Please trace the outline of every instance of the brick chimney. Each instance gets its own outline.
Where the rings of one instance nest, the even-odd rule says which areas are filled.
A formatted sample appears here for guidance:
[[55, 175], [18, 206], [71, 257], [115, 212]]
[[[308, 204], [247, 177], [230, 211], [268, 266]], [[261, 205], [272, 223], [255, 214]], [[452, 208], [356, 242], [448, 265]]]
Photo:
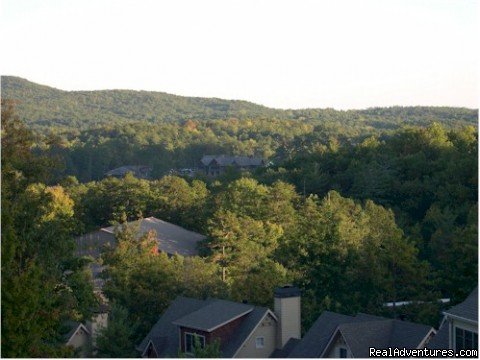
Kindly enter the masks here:
[[291, 338], [301, 339], [301, 293], [299, 288], [292, 285], [287, 285], [275, 289], [274, 294], [274, 312], [278, 319], [277, 336], [277, 348], [282, 349], [288, 341]]

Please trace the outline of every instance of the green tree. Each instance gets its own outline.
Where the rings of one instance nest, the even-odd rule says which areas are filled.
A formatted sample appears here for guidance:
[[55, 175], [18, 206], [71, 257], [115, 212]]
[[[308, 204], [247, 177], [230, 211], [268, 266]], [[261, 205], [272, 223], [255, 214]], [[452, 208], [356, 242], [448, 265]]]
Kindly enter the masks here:
[[209, 229], [212, 240], [207, 244], [212, 251], [212, 260], [219, 263], [223, 270], [223, 279], [226, 280], [226, 273], [240, 273], [248, 270], [273, 253], [277, 246], [279, 237], [282, 235], [282, 228], [275, 224], [253, 219], [247, 216], [239, 216], [229, 211], [223, 211], [219, 210], [209, 222]]
[[71, 315], [72, 309], [67, 305], [71, 295], [65, 292], [61, 276], [61, 263], [71, 256], [72, 244], [70, 237], [72, 210], [72, 203], [60, 188], [35, 184], [31, 182], [47, 179], [44, 171], [48, 171], [50, 162], [34, 155], [31, 149], [34, 137], [15, 117], [11, 103], [2, 102], [2, 280], [2, 355], [6, 357], [43, 357], [72, 356], [71, 351], [63, 345], [58, 329], [63, 319]]
[[135, 350], [135, 338], [136, 327], [129, 318], [127, 309], [113, 302], [108, 319], [108, 325], [100, 330], [96, 340], [97, 354], [98, 357], [109, 358], [129, 358], [139, 356]]

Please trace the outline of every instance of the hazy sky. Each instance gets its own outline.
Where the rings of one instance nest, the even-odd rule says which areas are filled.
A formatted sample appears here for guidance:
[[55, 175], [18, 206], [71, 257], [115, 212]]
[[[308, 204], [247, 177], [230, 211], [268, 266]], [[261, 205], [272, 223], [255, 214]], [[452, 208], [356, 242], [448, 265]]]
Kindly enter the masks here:
[[278, 108], [331, 107], [339, 109], [397, 105], [437, 105], [478, 107], [479, 93], [479, 8], [477, 0], [392, 1], [331, 0], [327, 1], [205, 0], [131, 0], [2, 0], [0, 29], [2, 54], [0, 61], [1, 75], [15, 75], [40, 83], [67, 90], [122, 89], [155, 90], [182, 95], [242, 99]]

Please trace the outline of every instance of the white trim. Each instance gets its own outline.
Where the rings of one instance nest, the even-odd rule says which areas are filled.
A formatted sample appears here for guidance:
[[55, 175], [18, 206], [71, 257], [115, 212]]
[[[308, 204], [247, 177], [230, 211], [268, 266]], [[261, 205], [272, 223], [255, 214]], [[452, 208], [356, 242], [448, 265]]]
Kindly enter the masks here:
[[347, 348], [347, 354], [348, 356], [348, 351], [350, 351], [350, 355], [351, 353], [354, 358], [354, 355], [350, 347], [345, 338], [341, 332], [339, 328], [340, 325], [338, 325], [334, 332], [329, 341], [322, 352], [318, 357], [321, 358], [325, 357], [327, 349], [331, 346], [333, 341], [338, 333], [339, 333], [341, 337], [342, 337]]
[[[348, 349], [347, 347], [342, 345], [343, 346], [341, 346], [337, 349], [339, 349], [339, 354], [338, 358], [347, 358], [348, 356]], [[342, 350], [345, 350], [345, 357], [342, 357], [341, 354]]]
[[440, 330], [444, 324], [447, 320], [447, 317], [443, 314], [444, 315], [438, 329]]
[[277, 323], [278, 325], [278, 320], [274, 313], [269, 309], [267, 309], [267, 310], [260, 320], [254, 328], [241, 344], [233, 355], [232, 358], [235, 358], [246, 342], [248, 341], [259, 326], [266, 317], [267, 315], [271, 315]]
[[268, 313], [278, 322], [278, 318], [277, 317], [274, 313], [275, 312], [273, 312], [269, 309], [267, 309]]
[[[195, 353], [191, 352], [187, 352], [187, 345], [186, 336], [187, 334], [192, 335], [195, 337], [203, 338], [203, 348], [205, 347], [206, 343], [206, 337], [203, 335], [195, 333], [185, 331], [184, 334], [184, 349], [185, 349], [184, 353], [189, 355], [193, 355]], [[194, 346], [194, 344], [191, 345]]]
[[68, 347], [69, 343], [77, 333], [80, 328], [84, 328], [83, 329], [89, 336], [90, 334], [90, 333], [86, 327], [86, 326], [81, 323], [78, 326], [67, 341], [66, 340], [66, 344]]
[[436, 334], [436, 330], [433, 328], [431, 328], [429, 332], [427, 334], [418, 345], [417, 348], [417, 349], [421, 349], [421, 347], [422, 343], [424, 348], [427, 345], [423, 343], [427, 340], [426, 339], [432, 334], [432, 331], [434, 336]]
[[[457, 341], [456, 330], [458, 329], [463, 331], [463, 341], [465, 344], [465, 337], [466, 339], [465, 332], [469, 332], [473, 334], [477, 334], [478, 337], [478, 331], [476, 332], [472, 330], [466, 329], [452, 324], [453, 328], [452, 335], [451, 333], [452, 345], [452, 349], [456, 350], [454, 351], [459, 351], [460, 349], [457, 350]], [[472, 341], [473, 343], [473, 339], [472, 337]]]
[[[257, 336], [255, 339], [255, 345], [256, 349], [261, 349], [265, 347], [265, 337], [263, 336]], [[258, 341], [261, 340], [261, 344], [259, 345]]]
[[148, 349], [150, 344], [152, 345], [158, 357], [158, 352], [156, 348], [151, 339], [150, 339], [147, 344], [142, 354], [141, 353], [141, 357], [144, 357], [146, 352], [147, 352]]
[[224, 322], [212, 328], [207, 329], [203, 328], [199, 328], [188, 325], [184, 323], [178, 322], [174, 322], [172, 323], [181, 327], [189, 329], [193, 329], [202, 331], [211, 332], [235, 320], [253, 311], [253, 307], [247, 311], [227, 320], [227, 321]]
[[447, 312], [443, 312], [443, 315], [447, 316], [455, 320], [459, 320], [463, 321], [476, 325], [478, 325], [478, 320], [474, 320], [465, 318], [460, 316], [454, 315]]

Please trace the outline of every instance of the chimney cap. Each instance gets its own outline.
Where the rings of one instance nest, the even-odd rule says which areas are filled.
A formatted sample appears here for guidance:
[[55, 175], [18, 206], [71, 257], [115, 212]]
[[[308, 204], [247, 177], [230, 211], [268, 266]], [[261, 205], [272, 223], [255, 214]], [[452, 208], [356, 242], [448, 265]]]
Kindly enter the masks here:
[[281, 298], [298, 297], [302, 294], [299, 288], [295, 286], [291, 285], [284, 285], [286, 286], [276, 288], [274, 292], [275, 299], [276, 298]]

